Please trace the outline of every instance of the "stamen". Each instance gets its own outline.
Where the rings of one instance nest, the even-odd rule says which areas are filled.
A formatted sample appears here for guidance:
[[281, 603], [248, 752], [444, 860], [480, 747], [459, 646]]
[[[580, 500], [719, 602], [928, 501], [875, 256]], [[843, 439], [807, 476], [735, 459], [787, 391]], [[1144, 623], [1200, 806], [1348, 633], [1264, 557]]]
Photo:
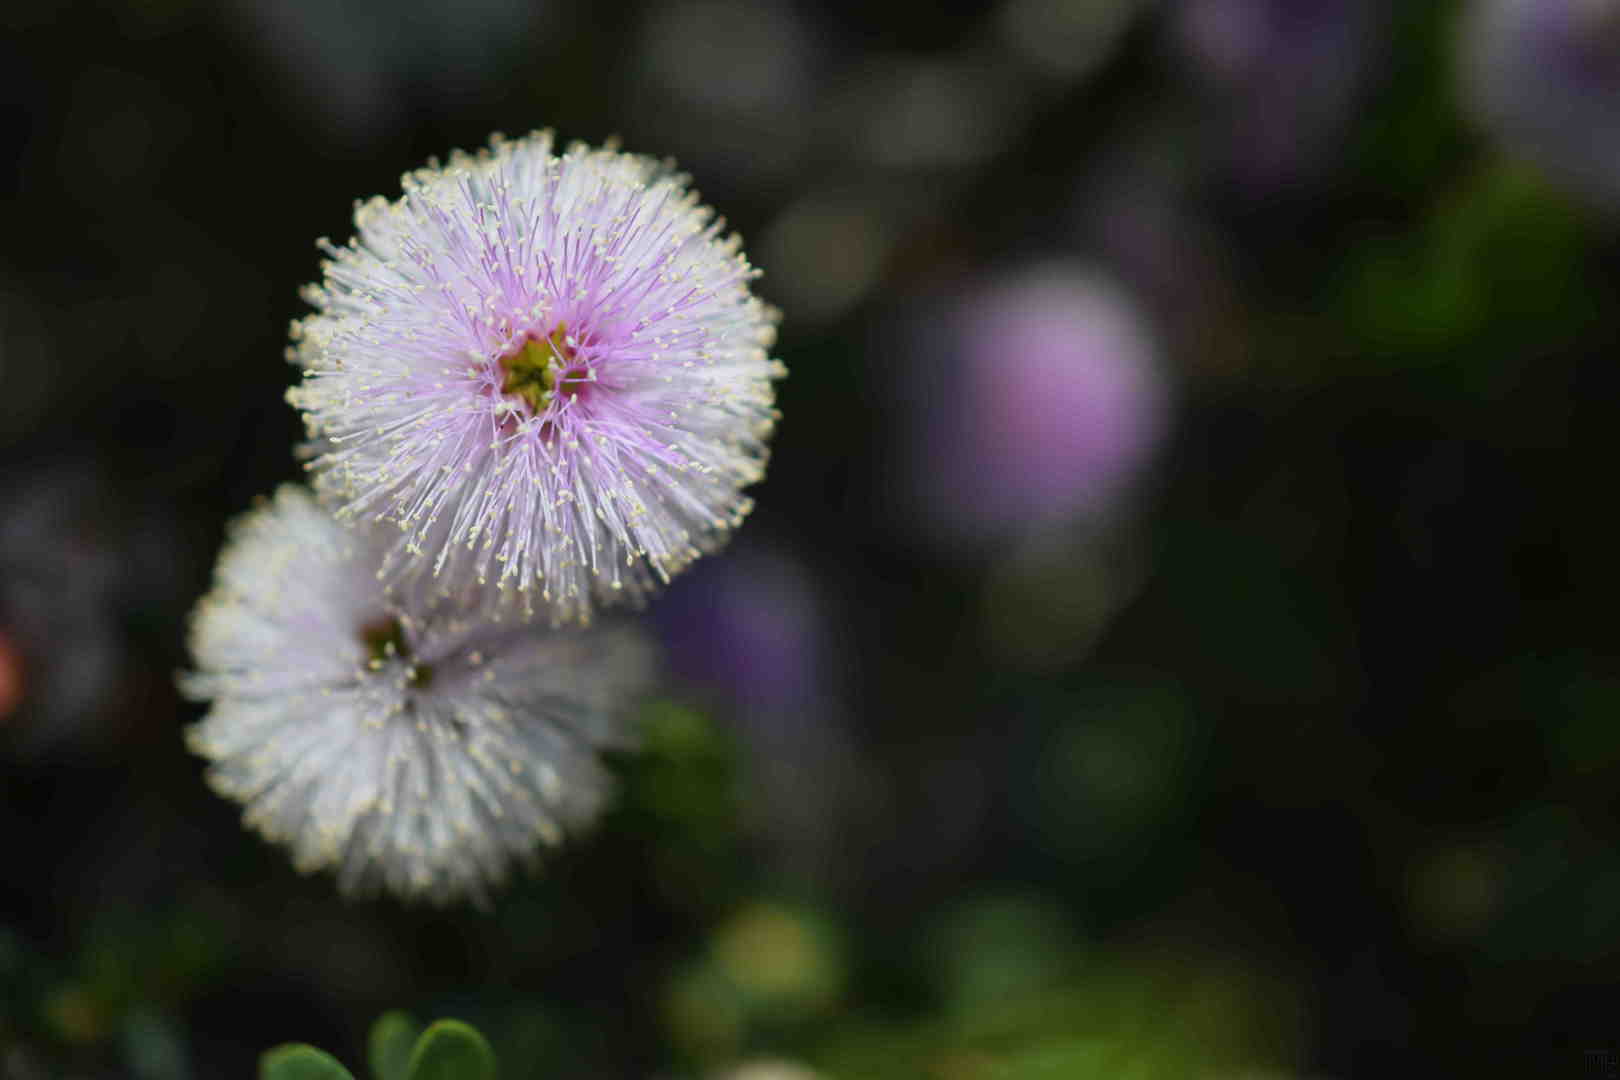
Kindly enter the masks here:
[[537, 415], [546, 411], [560, 393], [576, 399], [593, 379], [589, 369], [576, 361], [574, 350], [568, 345], [566, 324], [560, 322], [546, 337], [528, 336], [500, 359], [505, 375], [501, 391], [526, 403], [531, 413]]
[[424, 688], [432, 682], [433, 670], [429, 665], [411, 662], [409, 646], [400, 619], [385, 616], [363, 626], [359, 633], [360, 642], [365, 645], [368, 654], [367, 667], [373, 671], [379, 671], [392, 660], [403, 659], [408, 662], [407, 681], [413, 687]]

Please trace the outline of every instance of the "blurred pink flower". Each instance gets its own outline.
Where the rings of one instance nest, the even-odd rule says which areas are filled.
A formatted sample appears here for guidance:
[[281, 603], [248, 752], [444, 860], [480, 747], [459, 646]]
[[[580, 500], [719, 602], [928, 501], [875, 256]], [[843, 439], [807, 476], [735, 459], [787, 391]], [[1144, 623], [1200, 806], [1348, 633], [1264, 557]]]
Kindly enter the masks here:
[[958, 539], [993, 541], [1112, 509], [1140, 474], [1165, 433], [1168, 400], [1155, 335], [1132, 300], [1116, 284], [1083, 265], [1058, 262], [1028, 268], [977, 287], [931, 322], [907, 371], [912, 434], [907, 470], [913, 495], [928, 519]]

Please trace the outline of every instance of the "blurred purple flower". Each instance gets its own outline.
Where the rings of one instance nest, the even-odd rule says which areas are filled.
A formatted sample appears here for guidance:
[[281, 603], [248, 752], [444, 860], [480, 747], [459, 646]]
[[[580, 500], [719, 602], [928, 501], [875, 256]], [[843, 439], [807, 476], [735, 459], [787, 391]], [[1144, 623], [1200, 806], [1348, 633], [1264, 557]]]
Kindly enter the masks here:
[[1383, 20], [1383, 0], [1178, 0], [1172, 23], [1179, 48], [1214, 94], [1222, 116], [1215, 129], [1227, 145], [1220, 153], [1236, 180], [1266, 192], [1309, 178], [1343, 142], [1343, 134], [1370, 68], [1377, 32]]
[[827, 695], [828, 661], [823, 614], [813, 579], [802, 563], [779, 551], [746, 544], [677, 581], [654, 609], [654, 618], [666, 642], [666, 654], [672, 675], [725, 694], [746, 713], [769, 710], [804, 709]]
[[848, 727], [849, 672], [857, 654], [825, 582], [788, 547], [765, 544], [754, 537], [676, 581], [651, 611], [660, 631], [671, 675], [716, 695], [732, 723], [743, 754], [744, 808], [751, 825], [767, 838], [766, 851], [784, 873], [825, 883], [848, 879], [855, 869], [849, 857], [852, 843], [868, 828], [882, 789]]
[[1165, 431], [1168, 401], [1155, 335], [1132, 300], [1113, 282], [1081, 264], [1058, 262], [1035, 266], [982, 285], [941, 311], [921, 337], [907, 370], [911, 436], [907, 469], [912, 495], [930, 522], [960, 540], [992, 542], [1111, 510], [1141, 472]]
[[306, 491], [290, 486], [234, 523], [216, 569], [215, 585], [194, 612], [190, 642], [197, 669], [181, 678], [187, 695], [211, 703], [208, 715], [187, 733], [190, 746], [213, 763], [208, 775], [217, 792], [244, 803], [247, 823], [290, 849], [300, 871], [334, 867], [344, 892], [388, 891], [443, 902], [466, 896], [481, 900], [512, 866], [595, 819], [611, 784], [596, 752], [632, 741], [623, 709], [648, 683], [650, 657], [645, 643], [629, 628], [563, 633], [499, 622], [491, 590], [464, 589], [451, 596], [427, 587], [385, 595], [375, 569], [394, 538], [387, 525], [365, 524], [346, 530]]
[[752, 507], [741, 489], [761, 478], [776, 414], [772, 381], [785, 372], [766, 352], [775, 339], [776, 312], [751, 295], [756, 274], [732, 237], [665, 162], [576, 143], [557, 156], [548, 133], [540, 133], [408, 174], [400, 201], [372, 200], [356, 211], [357, 236], [344, 248], [327, 244], [324, 283], [305, 292], [319, 313], [294, 325], [292, 359], [306, 370], [303, 383], [288, 393], [316, 440], [315, 481], [344, 519], [392, 520], [404, 530], [380, 570], [391, 586], [432, 574], [449, 591], [492, 578], [528, 599], [538, 591], [553, 621], [588, 620], [596, 603], [638, 598], [726, 539]]
[[1460, 66], [1465, 96], [1482, 121], [1516, 154], [1530, 160], [1584, 196], [1611, 206], [1620, 205], [1620, 3], [1615, 0], [1477, 0], [1463, 23]]

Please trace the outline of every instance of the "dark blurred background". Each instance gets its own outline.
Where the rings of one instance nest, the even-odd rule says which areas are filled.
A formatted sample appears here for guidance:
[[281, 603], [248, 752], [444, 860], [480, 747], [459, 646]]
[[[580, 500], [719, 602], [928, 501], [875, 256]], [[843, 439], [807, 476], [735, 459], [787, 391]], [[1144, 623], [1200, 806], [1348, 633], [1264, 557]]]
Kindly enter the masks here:
[[[259, 1051], [289, 1039], [321, 1044], [359, 1069], [367, 1024], [386, 1007], [471, 1020], [497, 1044], [507, 1077], [799, 1078], [1573, 1076], [1620, 1041], [1620, 670], [1613, 645], [1618, 530], [1610, 506], [1620, 313], [1620, 4], [1612, 0], [1013, 0], [969, 5], [597, 0], [7, 0], [0, 8], [0, 990], [0, 1072], [7, 1080], [253, 1076]], [[347, 237], [352, 208], [431, 156], [536, 128], [676, 160], [743, 238], [783, 319], [782, 425], [757, 511], [726, 554], [703, 561], [645, 616], [668, 646], [668, 684], [643, 710], [646, 751], [618, 762], [623, 797], [598, 830], [484, 912], [342, 902], [328, 877], [301, 878], [207, 789], [179, 734], [197, 710], [176, 698], [186, 612], [206, 585], [225, 519], [298, 472], [283, 350], [322, 236]]]

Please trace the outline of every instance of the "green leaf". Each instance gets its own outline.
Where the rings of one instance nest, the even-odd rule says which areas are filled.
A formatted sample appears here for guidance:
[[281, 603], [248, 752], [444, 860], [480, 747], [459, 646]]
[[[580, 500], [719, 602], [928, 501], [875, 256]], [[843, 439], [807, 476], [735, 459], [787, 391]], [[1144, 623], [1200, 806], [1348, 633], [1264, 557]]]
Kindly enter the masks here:
[[480, 1033], [463, 1022], [447, 1019], [434, 1022], [418, 1040], [410, 1056], [405, 1080], [495, 1080], [497, 1073], [496, 1061], [492, 1049]]
[[284, 1044], [265, 1052], [260, 1059], [260, 1080], [354, 1080], [351, 1074], [335, 1059], [327, 1053], [307, 1044]]
[[405, 1080], [413, 1048], [422, 1032], [422, 1027], [415, 1019], [400, 1011], [390, 1011], [379, 1017], [370, 1030], [368, 1041], [368, 1063], [375, 1080]]

